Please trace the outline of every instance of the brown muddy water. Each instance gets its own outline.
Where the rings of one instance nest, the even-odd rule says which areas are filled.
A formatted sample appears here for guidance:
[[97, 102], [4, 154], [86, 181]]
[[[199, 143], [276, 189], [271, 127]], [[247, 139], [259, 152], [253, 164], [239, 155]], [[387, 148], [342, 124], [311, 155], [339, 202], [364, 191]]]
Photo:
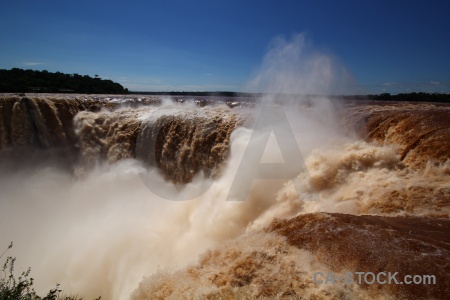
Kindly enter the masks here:
[[[450, 105], [426, 103], [347, 102], [322, 98], [303, 100], [175, 97], [146, 96], [44, 95], [29, 94], [22, 96], [3, 94], [0, 100], [0, 250], [15, 242], [10, 254], [17, 257], [17, 272], [31, 267], [38, 291], [48, 289], [59, 283], [64, 291], [89, 298], [100, 296], [104, 299], [300, 299], [431, 298], [446, 299], [450, 293]], [[396, 273], [397, 283], [357, 282], [357, 273]], [[301, 160], [302, 168], [286, 177], [262, 175], [260, 166], [272, 164], [277, 170], [291, 167]], [[400, 284], [406, 275], [434, 275], [435, 284]], [[354, 282], [325, 282], [328, 274], [343, 275], [353, 273]], [[283, 134], [294, 137], [297, 145], [283, 143]], [[265, 151], [248, 152], [256, 140]], [[281, 112], [281, 118], [272, 118], [271, 112]], [[278, 127], [277, 122], [290, 125]]]

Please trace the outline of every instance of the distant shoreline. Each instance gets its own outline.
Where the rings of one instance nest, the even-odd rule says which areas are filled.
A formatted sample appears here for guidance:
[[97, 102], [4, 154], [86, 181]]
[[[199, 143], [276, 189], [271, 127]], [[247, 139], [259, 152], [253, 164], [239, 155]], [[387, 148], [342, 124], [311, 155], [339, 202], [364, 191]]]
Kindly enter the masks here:
[[313, 100], [319, 98], [339, 99], [348, 100], [369, 100], [396, 101], [429, 102], [450, 102], [450, 94], [430, 93], [425, 93], [421, 92], [417, 93], [402, 93], [393, 95], [388, 93], [376, 94], [354, 95], [302, 95], [298, 94], [264, 93], [256, 93], [234, 92], [227, 91], [221, 92], [180, 92], [176, 91], [166, 92], [161, 91], [157, 92], [129, 91], [128, 94], [150, 95], [161, 96], [167, 95], [168, 96], [203, 96], [238, 97], [259, 98], [265, 96], [271, 96], [275, 98], [289, 98], [293, 99], [297, 98]]
[[88, 93], [66, 92], [33, 91], [31, 92], [7, 92], [1, 91], [0, 94], [6, 95], [9, 94], [13, 94], [19, 96], [26, 96], [31, 94], [40, 95], [48, 94], [61, 95], [65, 94], [70, 95], [74, 95], [78, 94], [83, 95], [101, 95], [105, 96], [110, 95], [136, 96], [140, 95], [147, 96], [194, 97], [212, 97], [235, 98], [246, 98], [251, 101], [267, 96], [279, 100], [287, 99], [292, 100], [296, 100], [294, 99], [311, 101], [317, 99], [325, 98], [333, 100], [360, 101], [370, 101], [415, 102], [427, 102], [450, 103], [450, 94], [424, 93], [417, 93], [397, 94], [393, 95], [384, 93], [376, 95], [371, 94], [363, 95], [305, 95], [285, 94], [253, 93], [231, 92], [154, 92], [130, 91], [127, 93]]
[[312, 100], [322, 98], [348, 100], [354, 101], [367, 100], [392, 101], [427, 102], [450, 102], [450, 94], [428, 93], [421, 92], [407, 93], [402, 93], [393, 95], [388, 93], [360, 95], [307, 95], [283, 93], [259, 93], [223, 91], [130, 91], [118, 83], [108, 80], [102, 79], [96, 74], [94, 78], [87, 75], [71, 74], [66, 74], [59, 72], [54, 73], [46, 71], [25, 70], [17, 68], [9, 70], [0, 69], [0, 93], [15, 93], [22, 96], [24, 93], [69, 94], [130, 95], [171, 96], [216, 97], [235, 98], [233, 97], [249, 98], [250, 100], [267, 96], [277, 99], [300, 99]]

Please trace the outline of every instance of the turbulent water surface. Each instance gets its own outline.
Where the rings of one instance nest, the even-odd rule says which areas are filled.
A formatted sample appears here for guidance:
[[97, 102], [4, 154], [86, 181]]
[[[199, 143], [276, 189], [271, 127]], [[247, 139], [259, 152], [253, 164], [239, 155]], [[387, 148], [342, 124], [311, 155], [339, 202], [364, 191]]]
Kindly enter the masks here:
[[[13, 253], [21, 271], [30, 266], [39, 291], [51, 288], [58, 282], [66, 292], [106, 299], [152, 299], [315, 298], [431, 298], [446, 299], [450, 291], [450, 105], [425, 103], [346, 102], [322, 98], [308, 99], [173, 98], [149, 96], [35, 95], [17, 96], [4, 94], [0, 98], [0, 246], [6, 248], [10, 241], [14, 241]], [[406, 275], [435, 275], [436, 284], [322, 283], [313, 282], [316, 272], [339, 274], [362, 272], [398, 272], [399, 282]], [[260, 176], [260, 165], [275, 163], [282, 169], [293, 152], [283, 146], [275, 118], [263, 111], [282, 112], [290, 125], [286, 136], [293, 135], [301, 153], [297, 158], [305, 166], [288, 178]], [[247, 150], [255, 140], [267, 141], [262, 158], [249, 156]], [[273, 129], [268, 139], [255, 124], [264, 124]], [[251, 178], [251, 185], [235, 178]], [[255, 161], [240, 169], [243, 160]]]

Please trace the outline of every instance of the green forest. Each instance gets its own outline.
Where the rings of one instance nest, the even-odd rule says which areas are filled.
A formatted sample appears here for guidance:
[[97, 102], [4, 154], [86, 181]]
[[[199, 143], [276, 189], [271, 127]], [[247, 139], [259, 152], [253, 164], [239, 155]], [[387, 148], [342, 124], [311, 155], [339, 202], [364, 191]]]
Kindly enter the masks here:
[[66, 74], [59, 72], [54, 73], [46, 71], [25, 70], [16, 68], [10, 70], [0, 69], [0, 92], [24, 93], [28, 92], [61, 93], [75, 93], [98, 94], [125, 94], [129, 92], [121, 85], [110, 80], [101, 79], [96, 75], [94, 78], [87, 75], [71, 74]]

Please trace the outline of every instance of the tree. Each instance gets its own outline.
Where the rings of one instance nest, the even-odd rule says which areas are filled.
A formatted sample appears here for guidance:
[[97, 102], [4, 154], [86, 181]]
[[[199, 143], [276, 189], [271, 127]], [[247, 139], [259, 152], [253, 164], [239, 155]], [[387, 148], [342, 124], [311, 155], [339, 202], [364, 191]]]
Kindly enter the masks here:
[[110, 80], [103, 80], [97, 75], [93, 78], [87, 75], [82, 76], [76, 73], [72, 74], [66, 74], [59, 72], [54, 73], [46, 71], [23, 70], [18, 68], [14, 68], [10, 70], [0, 70], [0, 92], [18, 92], [22, 93], [27, 92], [64, 92], [87, 93], [104, 93], [119, 94], [128, 93], [128, 90], [121, 85]]

